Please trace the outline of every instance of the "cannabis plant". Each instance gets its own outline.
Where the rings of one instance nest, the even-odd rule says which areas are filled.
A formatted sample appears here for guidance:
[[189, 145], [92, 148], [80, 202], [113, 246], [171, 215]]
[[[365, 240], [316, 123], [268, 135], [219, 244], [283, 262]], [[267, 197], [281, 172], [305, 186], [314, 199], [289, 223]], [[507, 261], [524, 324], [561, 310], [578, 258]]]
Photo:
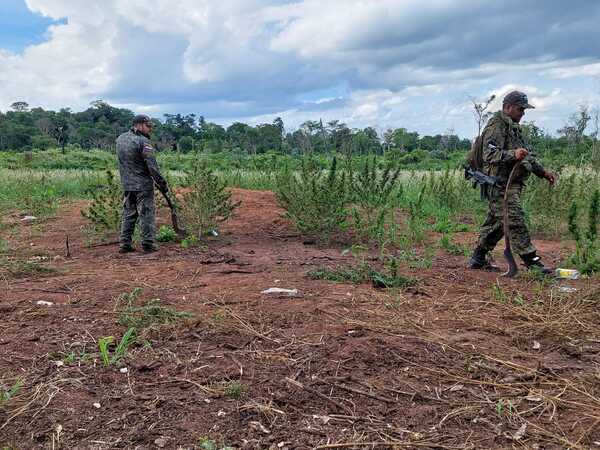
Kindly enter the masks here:
[[101, 186], [92, 192], [92, 201], [88, 208], [81, 211], [82, 216], [90, 221], [95, 231], [100, 232], [107, 232], [116, 231], [120, 229], [123, 200], [123, 193], [120, 183], [111, 170], [107, 170], [105, 174], [106, 177]]
[[363, 167], [352, 176], [352, 196], [354, 204], [352, 211], [352, 227], [358, 240], [363, 242], [368, 240], [375, 239], [381, 242], [384, 238], [387, 223], [393, 222], [395, 206], [393, 201], [400, 172], [399, 168], [394, 169], [390, 162], [383, 170], [378, 170], [375, 157], [365, 159]]
[[322, 239], [330, 239], [334, 233], [341, 231], [347, 227], [347, 179], [344, 171], [338, 170], [337, 159], [333, 158], [329, 170], [325, 171], [321, 170], [312, 157], [307, 157], [302, 160], [300, 171], [296, 173], [286, 166], [278, 175], [276, 181], [276, 194], [278, 202], [286, 211], [286, 215], [293, 221], [297, 229], [303, 234]]
[[596, 189], [592, 196], [588, 213], [588, 225], [586, 230], [582, 231], [579, 226], [579, 207], [576, 201], [573, 201], [569, 212], [569, 230], [576, 242], [576, 252], [570, 257], [570, 262], [576, 266], [581, 273], [588, 274], [600, 271], [600, 243], [598, 239], [598, 223], [600, 216], [600, 190]]
[[204, 163], [195, 167], [192, 173], [188, 174], [184, 184], [189, 187], [189, 191], [183, 194], [182, 208], [185, 225], [189, 232], [195, 233], [198, 237], [217, 230], [219, 224], [229, 219], [241, 202], [233, 202], [231, 192], [226, 189], [226, 183], [222, 181]]

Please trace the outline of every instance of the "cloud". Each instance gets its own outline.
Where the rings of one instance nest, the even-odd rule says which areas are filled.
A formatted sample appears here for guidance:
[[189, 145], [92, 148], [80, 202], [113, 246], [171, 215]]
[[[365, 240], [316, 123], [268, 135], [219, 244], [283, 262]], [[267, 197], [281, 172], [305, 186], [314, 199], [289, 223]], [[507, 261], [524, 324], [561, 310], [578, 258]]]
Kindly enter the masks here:
[[289, 124], [299, 124], [302, 119], [324, 117], [346, 121], [353, 126], [408, 127], [435, 134], [451, 127], [464, 135], [471, 135], [473, 128], [469, 97], [502, 91], [508, 86], [521, 86], [540, 107], [529, 115], [536, 120], [549, 120], [551, 130], [569, 114], [551, 109], [568, 107], [562, 99], [568, 98], [572, 105], [597, 98], [596, 77], [600, 76], [600, 3], [578, 0], [540, 0], [485, 3], [473, 0], [377, 0], [295, 0], [219, 0], [89, 0], [83, 3], [70, 0], [25, 0], [31, 12], [56, 20], [66, 18], [66, 22], [49, 27], [47, 42], [29, 47], [19, 54], [0, 50], [0, 110], [17, 100], [52, 108], [67, 106], [83, 108], [96, 98], [158, 115], [165, 112], [193, 112], [215, 121], [250, 120], [280, 116]]

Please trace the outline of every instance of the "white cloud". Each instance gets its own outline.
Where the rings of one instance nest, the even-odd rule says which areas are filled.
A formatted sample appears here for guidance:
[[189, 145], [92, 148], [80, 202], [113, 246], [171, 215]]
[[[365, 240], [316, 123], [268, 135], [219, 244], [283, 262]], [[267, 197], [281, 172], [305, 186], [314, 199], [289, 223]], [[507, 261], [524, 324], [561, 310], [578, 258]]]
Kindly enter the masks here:
[[[485, 4], [472, 0], [374, 0], [294, 0], [218, 0], [25, 0], [31, 11], [56, 19], [67, 18], [66, 23], [50, 27], [47, 41], [16, 54], [0, 50], [0, 109], [5, 109], [15, 100], [26, 100], [33, 106], [83, 108], [99, 97], [115, 104], [158, 115], [164, 112], [192, 112], [219, 121], [283, 117], [287, 123], [297, 125], [307, 119], [341, 120], [356, 128], [372, 125], [380, 128], [402, 126], [434, 134], [451, 127], [468, 136], [473, 130], [469, 99], [518, 88], [526, 91], [538, 109], [527, 114], [536, 120], [547, 120], [551, 130], [580, 103], [597, 101], [600, 70], [600, 39], [594, 39], [600, 6], [577, 7], [585, 1], [572, 0], [569, 5], [557, 2], [507, 0], [503, 3]], [[507, 23], [528, 24], [543, 24], [511, 40], [502, 37]], [[316, 92], [323, 94], [313, 102], [302, 101]], [[568, 44], [564, 38], [565, 29], [569, 34]]]

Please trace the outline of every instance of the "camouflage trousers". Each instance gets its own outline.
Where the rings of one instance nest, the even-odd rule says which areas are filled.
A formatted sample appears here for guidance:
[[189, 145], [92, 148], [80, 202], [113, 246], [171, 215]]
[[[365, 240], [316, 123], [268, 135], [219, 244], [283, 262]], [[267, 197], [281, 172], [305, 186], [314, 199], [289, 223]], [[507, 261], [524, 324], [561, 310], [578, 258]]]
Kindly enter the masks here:
[[155, 239], [155, 213], [154, 190], [146, 191], [124, 191], [124, 197], [122, 223], [120, 239], [121, 246], [126, 245], [131, 245], [135, 226], [139, 219], [142, 243], [145, 246], [153, 244]]
[[[531, 241], [529, 232], [526, 225], [524, 214], [520, 201], [523, 186], [519, 184], [511, 186], [508, 195], [508, 217], [511, 241], [511, 247], [516, 254], [523, 255], [537, 251]], [[504, 188], [493, 188], [490, 194], [488, 213], [486, 219], [481, 228], [478, 247], [489, 253], [504, 236], [503, 217]]]

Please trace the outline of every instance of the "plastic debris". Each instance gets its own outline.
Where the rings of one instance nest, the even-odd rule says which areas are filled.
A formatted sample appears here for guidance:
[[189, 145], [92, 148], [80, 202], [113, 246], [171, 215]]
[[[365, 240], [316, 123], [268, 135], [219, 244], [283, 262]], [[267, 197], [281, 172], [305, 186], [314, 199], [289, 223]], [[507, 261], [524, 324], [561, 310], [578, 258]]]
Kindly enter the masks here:
[[562, 286], [558, 288], [558, 292], [563, 293], [572, 293], [577, 292], [578, 289], [573, 287], [566, 286]]
[[42, 306], [52, 306], [55, 304], [52, 302], [40, 300], [36, 302], [37, 305]]
[[577, 270], [573, 269], [556, 268], [555, 273], [556, 278], [564, 279], [568, 279], [575, 280], [579, 278], [580, 274]]
[[289, 289], [273, 287], [265, 290], [261, 291], [262, 294], [285, 294], [289, 296], [295, 296], [299, 293], [297, 289]]

